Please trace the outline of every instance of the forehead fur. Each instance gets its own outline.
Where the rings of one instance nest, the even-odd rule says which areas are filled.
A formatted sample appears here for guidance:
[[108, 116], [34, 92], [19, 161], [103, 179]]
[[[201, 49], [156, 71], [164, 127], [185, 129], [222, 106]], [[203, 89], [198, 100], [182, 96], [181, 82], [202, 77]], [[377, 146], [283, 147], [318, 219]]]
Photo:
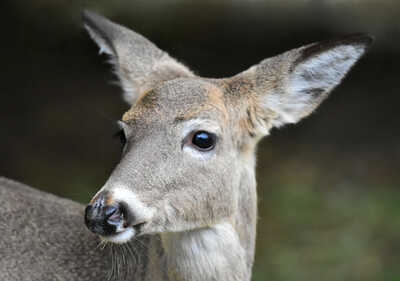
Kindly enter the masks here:
[[180, 78], [161, 83], [153, 89], [142, 94], [131, 108], [123, 115], [122, 120], [128, 123], [140, 121], [148, 123], [148, 122], [164, 120], [177, 121], [186, 120], [199, 117], [213, 115], [212, 117], [220, 119], [220, 118], [227, 119], [227, 111], [225, 105], [223, 91], [217, 86], [203, 79]]

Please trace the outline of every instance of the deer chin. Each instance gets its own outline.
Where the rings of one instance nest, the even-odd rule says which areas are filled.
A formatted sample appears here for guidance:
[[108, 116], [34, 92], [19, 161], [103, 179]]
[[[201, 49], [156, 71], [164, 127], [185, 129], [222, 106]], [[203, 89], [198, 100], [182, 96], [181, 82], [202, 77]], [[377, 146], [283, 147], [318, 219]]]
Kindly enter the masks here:
[[127, 242], [131, 240], [137, 233], [133, 227], [130, 227], [108, 236], [101, 236], [103, 240], [117, 244], [122, 244]]

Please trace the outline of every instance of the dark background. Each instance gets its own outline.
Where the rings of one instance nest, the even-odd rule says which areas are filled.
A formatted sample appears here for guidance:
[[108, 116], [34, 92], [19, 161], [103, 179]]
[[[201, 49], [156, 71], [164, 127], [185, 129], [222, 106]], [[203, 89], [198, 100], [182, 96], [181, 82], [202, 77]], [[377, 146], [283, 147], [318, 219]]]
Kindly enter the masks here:
[[374, 46], [316, 113], [299, 124], [276, 130], [260, 144], [258, 156], [258, 185], [260, 213], [254, 281], [269, 280], [400, 281], [400, 143], [399, 122], [400, 3], [396, 1], [230, 1], [64, 1], [60, 0], [2, 1], [1, 5], [0, 84], [0, 175], [12, 178], [44, 190], [85, 203], [103, 184], [119, 159], [120, 144], [111, 137], [115, 130], [114, 123], [129, 107], [120, 100], [120, 90], [109, 82], [114, 80], [104, 56], [98, 56], [98, 49], [85, 33], [80, 20], [80, 12], [84, 7], [92, 9], [141, 33], [201, 75], [209, 77], [224, 77], [238, 73], [265, 58], [308, 43], [354, 32], [367, 32], [377, 37]]

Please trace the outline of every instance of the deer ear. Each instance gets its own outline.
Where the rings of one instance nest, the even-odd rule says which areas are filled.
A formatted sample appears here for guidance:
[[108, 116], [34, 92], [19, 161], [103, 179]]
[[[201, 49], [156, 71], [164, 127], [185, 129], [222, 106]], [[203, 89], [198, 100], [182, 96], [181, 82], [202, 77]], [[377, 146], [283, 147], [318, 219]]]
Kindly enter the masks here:
[[257, 108], [257, 124], [262, 124], [264, 135], [272, 127], [278, 127], [288, 123], [295, 123], [312, 112], [342, 80], [350, 69], [364, 53], [373, 40], [371, 36], [358, 34], [335, 40], [315, 43], [296, 49], [291, 50], [275, 57], [265, 60], [237, 76], [251, 82], [253, 99]]
[[192, 72], [187, 68], [172, 58], [165, 52], [161, 50], [151, 42], [141, 35], [127, 28], [117, 24], [93, 12], [85, 11], [82, 14], [84, 25], [92, 39], [96, 42], [100, 49], [100, 53], [105, 53], [111, 56], [111, 61], [115, 72], [119, 79], [124, 92], [124, 98], [129, 104], [133, 104], [140, 94], [154, 87], [156, 83], [163, 81], [170, 80], [178, 77], [193, 76]]

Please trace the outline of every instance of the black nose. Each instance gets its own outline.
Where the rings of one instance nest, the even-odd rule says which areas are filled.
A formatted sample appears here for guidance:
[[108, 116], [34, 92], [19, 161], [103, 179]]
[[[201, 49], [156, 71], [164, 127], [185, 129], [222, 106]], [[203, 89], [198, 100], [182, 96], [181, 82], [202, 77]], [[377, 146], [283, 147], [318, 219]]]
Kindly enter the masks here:
[[85, 214], [85, 223], [88, 229], [97, 234], [105, 236], [114, 234], [123, 223], [124, 215], [123, 209], [121, 205], [117, 203], [114, 203], [108, 206], [105, 202], [106, 200], [106, 196], [100, 195], [90, 204], [86, 207]]

